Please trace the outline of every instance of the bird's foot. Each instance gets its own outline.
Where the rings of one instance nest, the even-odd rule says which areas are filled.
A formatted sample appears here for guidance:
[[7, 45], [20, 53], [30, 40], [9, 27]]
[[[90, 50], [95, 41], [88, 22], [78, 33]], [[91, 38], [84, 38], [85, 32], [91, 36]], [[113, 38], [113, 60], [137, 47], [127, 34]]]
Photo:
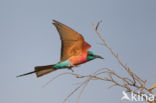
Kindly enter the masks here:
[[80, 67], [77, 65], [72, 65], [69, 67], [67, 68], [72, 71], [73, 72], [75, 71], [71, 68], [76, 67]]
[[73, 72], [75, 71], [72, 69], [72, 66], [67, 69], [70, 70]]
[[69, 69], [73, 72], [75, 71], [73, 69]]

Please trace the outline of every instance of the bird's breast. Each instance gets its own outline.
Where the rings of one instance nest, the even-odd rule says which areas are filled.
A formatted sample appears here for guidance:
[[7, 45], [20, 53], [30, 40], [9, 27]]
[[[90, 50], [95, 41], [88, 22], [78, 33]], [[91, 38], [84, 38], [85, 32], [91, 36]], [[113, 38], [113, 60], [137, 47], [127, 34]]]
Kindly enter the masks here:
[[82, 55], [74, 56], [70, 57], [69, 60], [71, 64], [72, 62], [72, 65], [76, 65], [81, 64], [87, 61], [87, 52], [83, 52], [83, 54]]

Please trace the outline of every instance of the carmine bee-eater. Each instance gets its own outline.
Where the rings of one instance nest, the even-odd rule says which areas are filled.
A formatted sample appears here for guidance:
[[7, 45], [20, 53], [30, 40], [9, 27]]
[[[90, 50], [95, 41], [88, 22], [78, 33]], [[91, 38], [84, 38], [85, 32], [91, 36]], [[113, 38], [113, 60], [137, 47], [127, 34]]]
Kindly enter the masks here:
[[55, 20], [53, 20], [53, 23], [57, 30], [60, 36], [61, 42], [61, 55], [60, 62], [56, 63], [56, 64], [41, 66], [36, 66], [34, 70], [34, 71], [17, 76], [18, 77], [24, 76], [29, 74], [36, 73], [36, 76], [39, 77], [43, 76], [44, 75], [59, 69], [67, 68], [72, 70], [72, 67], [74, 67], [80, 64], [82, 64], [94, 59], [99, 58], [104, 59], [101, 56], [97, 55], [94, 53], [88, 50], [91, 46], [84, 40], [83, 36], [75, 31], [69, 27]]

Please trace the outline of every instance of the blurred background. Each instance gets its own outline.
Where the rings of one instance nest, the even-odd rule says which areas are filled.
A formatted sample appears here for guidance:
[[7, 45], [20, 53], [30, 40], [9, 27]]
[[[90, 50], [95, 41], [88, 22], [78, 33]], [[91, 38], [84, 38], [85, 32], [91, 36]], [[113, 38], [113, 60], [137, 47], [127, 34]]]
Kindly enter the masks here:
[[[122, 75], [127, 75], [122, 67], [117, 62], [117, 61], [105, 47], [98, 44], [101, 43], [91, 24], [96, 24], [99, 20], [103, 21], [99, 28], [99, 30], [103, 37], [114, 51], [118, 54], [122, 61], [130, 67], [132, 71], [139, 75], [142, 79], [147, 80], [148, 88], [156, 82], [156, 34], [156, 0], [81, 0], [33, 0], [0, 0], [0, 71], [0, 103], [61, 103], [67, 95], [71, 93], [77, 86], [76, 83], [82, 82], [84, 79], [76, 79], [72, 76], [68, 75], [58, 78], [44, 88], [41, 87], [49, 80], [60, 73], [66, 72], [69, 70], [60, 70], [40, 78], [36, 78], [35, 74], [20, 78], [16, 78], [17, 75], [34, 70], [34, 66], [52, 64], [58, 62], [60, 57], [60, 52], [61, 42], [58, 33], [52, 24], [52, 20], [55, 19], [67, 25], [83, 35], [86, 41], [92, 45], [91, 51], [104, 57], [104, 60], [97, 59], [73, 69], [77, 73], [86, 75], [94, 73], [97, 70], [103, 67], [109, 68]], [[108, 88], [111, 84], [107, 82], [99, 81], [91, 81], [81, 96], [80, 103], [119, 103], [122, 96], [122, 92], [124, 89], [117, 87], [109, 89]], [[77, 91], [66, 103], [74, 103], [79, 93]], [[123, 101], [123, 103], [130, 103], [127, 101]]]

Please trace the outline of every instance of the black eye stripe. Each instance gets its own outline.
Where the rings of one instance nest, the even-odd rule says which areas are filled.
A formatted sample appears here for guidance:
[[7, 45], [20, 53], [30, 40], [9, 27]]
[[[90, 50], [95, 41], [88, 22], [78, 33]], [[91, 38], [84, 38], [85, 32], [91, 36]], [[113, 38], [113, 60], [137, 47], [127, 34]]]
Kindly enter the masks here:
[[89, 56], [94, 56], [91, 54], [89, 54]]

